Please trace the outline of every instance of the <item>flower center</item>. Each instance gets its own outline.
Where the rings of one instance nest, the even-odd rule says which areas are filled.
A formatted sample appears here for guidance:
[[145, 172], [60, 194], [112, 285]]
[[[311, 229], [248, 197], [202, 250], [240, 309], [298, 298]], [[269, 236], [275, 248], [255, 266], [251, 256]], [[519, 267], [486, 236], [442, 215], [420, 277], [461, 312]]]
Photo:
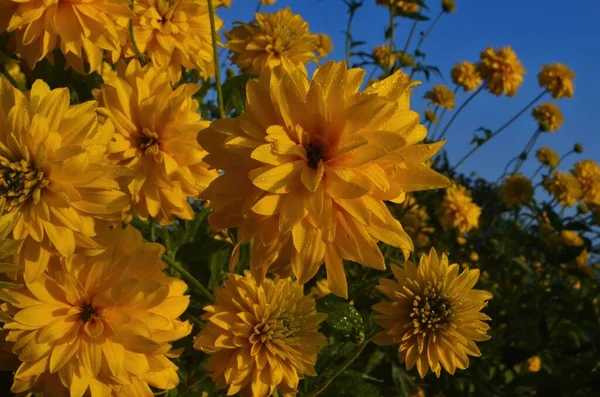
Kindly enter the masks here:
[[309, 143], [306, 148], [307, 162], [309, 167], [313, 169], [318, 169], [318, 163], [322, 160], [324, 155], [324, 151], [323, 147]]
[[283, 313], [277, 317], [273, 317], [267, 320], [262, 321], [254, 327], [254, 332], [249, 339], [253, 343], [259, 342], [264, 343], [270, 340], [292, 338], [299, 328], [298, 322], [292, 314]]
[[424, 336], [429, 330], [434, 331], [438, 329], [449, 322], [453, 318], [452, 309], [449, 300], [439, 295], [439, 290], [430, 285], [419, 295], [415, 295], [413, 303], [413, 309], [410, 316], [413, 320], [413, 325], [417, 334], [421, 332]]
[[80, 317], [83, 323], [87, 323], [96, 313], [96, 309], [90, 304], [87, 303], [83, 305], [80, 315]]
[[7, 213], [12, 211], [15, 207], [20, 205], [30, 198], [34, 194], [35, 190], [47, 185], [48, 181], [44, 179], [44, 174], [40, 171], [24, 160], [15, 162], [11, 162], [4, 157], [0, 157], [0, 196], [5, 202], [4, 212]]
[[143, 152], [149, 150], [154, 153], [158, 151], [159, 147], [158, 134], [155, 132], [149, 131], [148, 129], [144, 128], [140, 137], [139, 149]]

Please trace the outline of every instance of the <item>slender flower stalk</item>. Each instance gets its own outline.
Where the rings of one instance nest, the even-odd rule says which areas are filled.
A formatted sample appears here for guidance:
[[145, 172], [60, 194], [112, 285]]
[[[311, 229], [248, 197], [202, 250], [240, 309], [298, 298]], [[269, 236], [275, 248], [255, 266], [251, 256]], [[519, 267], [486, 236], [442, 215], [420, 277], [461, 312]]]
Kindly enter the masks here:
[[515, 121], [545, 95], [548, 91], [543, 91], [537, 96], [527, 105], [520, 111], [497, 130], [491, 134], [489, 138], [483, 143], [474, 147], [464, 156], [459, 161], [452, 169], [452, 171], [456, 170], [459, 166], [475, 152], [486, 143], [488, 142], [498, 135], [503, 131]]
[[519, 154], [519, 158], [516, 163], [512, 173], [517, 173], [523, 164], [527, 157], [529, 153], [535, 144], [541, 133], [542, 132], [539, 128], [532, 136], [521, 153]]
[[458, 116], [475, 97], [485, 88], [485, 84], [482, 84], [471, 96], [466, 99], [452, 116], [451, 118], [442, 131], [438, 139], [441, 140], [445, 135], [451, 126]]
[[[425, 33], [422, 33], [419, 41], [414, 51], [413, 59], [414, 58], [415, 58], [418, 52], [426, 39], [430, 34], [437, 23], [445, 12], [443, 11], [438, 14]], [[412, 78], [416, 72], [416, 67], [413, 67], [412, 71], [411, 72], [410, 77], [412, 80]], [[413, 26], [416, 26], [416, 20]]]
[[[135, 39], [134, 28], [134, 22], [135, 16], [133, 16], [129, 21], [129, 34], [132, 46], [135, 53], [140, 62], [141, 65], [144, 66], [146, 62], [146, 59], [140, 50]], [[135, 2], [135, 0], [131, 0], [130, 7], [132, 11], [133, 12], [134, 12]]]
[[166, 254], [162, 256], [162, 260], [170, 267], [177, 271], [181, 276], [181, 278], [188, 282], [195, 289], [203, 294], [207, 298], [212, 301], [214, 297], [194, 276], [185, 269], [179, 263]]
[[408, 36], [403, 50], [403, 54], [406, 54], [410, 45], [410, 41], [411, 42], [418, 23], [419, 22], [415, 20], [415, 21], [412, 26]]
[[[217, 42], [217, 36], [215, 20], [215, 10], [213, 4], [213, 0], [207, 0], [210, 22], [212, 40], [213, 52], [213, 59], [215, 71], [216, 88], [217, 92], [217, 98], [220, 116], [221, 119], [226, 117], [223, 99], [223, 95], [221, 83], [221, 79], [219, 59], [218, 49]], [[260, 2], [259, 5], [260, 8]]]

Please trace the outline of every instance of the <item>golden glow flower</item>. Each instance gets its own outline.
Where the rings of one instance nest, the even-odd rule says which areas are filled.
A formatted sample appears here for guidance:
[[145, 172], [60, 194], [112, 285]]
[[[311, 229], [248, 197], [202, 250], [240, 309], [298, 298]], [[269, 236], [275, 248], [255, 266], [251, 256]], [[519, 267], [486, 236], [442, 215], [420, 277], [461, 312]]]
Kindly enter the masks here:
[[118, 183], [113, 179], [113, 171], [107, 162], [106, 151], [114, 133], [113, 123], [99, 125], [95, 101], [71, 106], [69, 90], [65, 88], [52, 90], [41, 80], [36, 81], [27, 96], [13, 87], [5, 78], [0, 78], [0, 131], [4, 132], [0, 137], [0, 201], [4, 206], [4, 213], [17, 213], [19, 218], [13, 233], [14, 239], [24, 239], [24, 245], [17, 262], [24, 265], [25, 279], [30, 282], [39, 277], [44, 271], [51, 254], [56, 253], [66, 257], [72, 255], [76, 246], [84, 248], [102, 248], [90, 238], [96, 234], [94, 228], [95, 218], [106, 218], [120, 212], [128, 203], [128, 195], [120, 191]]
[[425, 247], [430, 245], [430, 240], [429, 235], [436, 230], [429, 225], [429, 217], [426, 208], [417, 203], [413, 196], [411, 194], [403, 203], [405, 211], [400, 220], [405, 230], [412, 239], [417, 247]]
[[560, 236], [562, 240], [566, 245], [574, 247], [583, 246], [585, 243], [583, 239], [577, 232], [570, 230], [562, 230], [560, 234]]
[[384, 44], [379, 46], [375, 46], [372, 53], [373, 57], [379, 65], [380, 65], [384, 68], [389, 69], [393, 68], [396, 61], [396, 57], [391, 48], [388, 45]]
[[315, 301], [311, 295], [303, 295], [303, 287], [290, 279], [266, 279], [259, 285], [249, 271], [243, 276], [231, 274], [222, 287], [215, 290], [216, 299], [213, 305], [204, 308], [206, 312], [202, 317], [207, 323], [195, 339], [194, 347], [211, 355], [207, 368], [218, 388], [227, 388], [227, 396], [239, 393], [244, 396], [261, 397], [272, 396], [276, 388], [282, 396], [296, 396], [298, 383], [305, 375], [315, 376], [314, 367], [318, 351], [328, 343], [325, 336], [318, 332], [319, 325], [327, 316], [316, 312]]
[[475, 91], [482, 82], [482, 78], [478, 71], [473, 63], [466, 61], [458, 63], [452, 68], [451, 73], [452, 81], [466, 92]]
[[526, 371], [532, 373], [539, 372], [541, 369], [542, 365], [542, 361], [540, 357], [536, 355], [529, 358], [526, 362]]
[[426, 109], [424, 113], [425, 113], [425, 117], [426, 121], [431, 122], [429, 123], [436, 124], [438, 121], [437, 116], [436, 116], [435, 112], [430, 109]]
[[449, 13], [454, 13], [456, 8], [456, 5], [454, 0], [442, 0], [442, 8], [444, 12]]
[[538, 121], [538, 125], [540, 130], [546, 132], [553, 132], [559, 129], [563, 122], [563, 116], [559, 108], [553, 103], [545, 103], [541, 105], [534, 108], [532, 112], [532, 116]]
[[548, 147], [542, 147], [537, 151], [536, 156], [539, 161], [543, 164], [549, 166], [552, 170], [558, 166], [560, 159], [558, 155], [552, 148]]
[[432, 90], [426, 92], [424, 96], [425, 99], [429, 99], [429, 104], [438, 106], [446, 109], [451, 110], [455, 107], [455, 96], [453, 91], [446, 86], [442, 85], [434, 85]]
[[[27, 61], [31, 69], [39, 61], [50, 55], [54, 48], [59, 48], [71, 66], [83, 73], [85, 60], [90, 63], [89, 72], [96, 70], [102, 62], [104, 50], [115, 55], [113, 61], [117, 60], [121, 50], [121, 42], [125, 40], [126, 32], [125, 27], [119, 20], [127, 21], [132, 16], [128, 0], [80, 0], [76, 1], [44, 0], [19, 1], [15, 0], [19, 5], [14, 9], [7, 28], [9, 32], [16, 31], [18, 53]], [[2, 3], [10, 3], [12, 0], [3, 0]]]
[[443, 143], [417, 144], [426, 137], [426, 128], [419, 124], [419, 114], [409, 109], [410, 89], [417, 84], [400, 71], [359, 93], [365, 73], [363, 69], [346, 69], [345, 63], [330, 62], [317, 69], [311, 82], [300, 69], [283, 65], [264, 71], [258, 80], [249, 81], [247, 87], [247, 113], [238, 118], [214, 121], [209, 129], [200, 133], [199, 142], [210, 154], [203, 160], [225, 173], [210, 185], [201, 197], [209, 200], [214, 211], [209, 220], [216, 229], [238, 227], [239, 242], [254, 240], [250, 267], [259, 281], [274, 263], [283, 264], [281, 275], [288, 276], [293, 272], [302, 285], [310, 280], [325, 261], [330, 289], [339, 296], [347, 296], [343, 258], [374, 268], [385, 269], [385, 262], [377, 243], [382, 241], [407, 253], [413, 249], [412, 241], [385, 205], [384, 201], [402, 202], [406, 192], [444, 187], [450, 182], [424, 163], [442, 148]]
[[533, 198], [534, 190], [530, 179], [521, 174], [517, 173], [511, 175], [505, 179], [501, 188], [501, 197], [505, 205], [510, 206], [520, 206], [529, 203]]
[[323, 58], [333, 51], [333, 43], [329, 35], [325, 34], [317, 34], [315, 35], [317, 42], [317, 52], [320, 58]]
[[487, 48], [480, 54], [480, 61], [476, 69], [485, 81], [486, 87], [489, 91], [497, 96], [504, 94], [510, 97], [515, 96], [523, 80], [523, 76], [525, 73], [525, 69], [517, 57], [516, 53], [508, 46], [500, 49]]
[[418, 12], [420, 7], [418, 3], [402, 0], [377, 0], [377, 4], [384, 6], [396, 6], [397, 15], [401, 15], [412, 14]]
[[571, 172], [578, 181], [582, 191], [582, 200], [585, 202], [594, 203], [600, 203], [600, 168], [596, 162], [596, 161], [587, 159], [580, 161], [574, 165], [574, 167]]
[[[199, 70], [201, 77], [205, 78], [214, 76], [213, 54], [211, 33], [207, 0], [136, 0], [134, 9], [136, 16], [134, 27], [134, 36], [140, 51], [148, 56], [156, 67], [168, 70], [171, 83], [175, 83], [180, 80], [182, 68]], [[135, 57], [135, 53], [130, 42], [126, 52], [127, 57]], [[215, 15], [215, 26], [218, 31], [223, 25], [222, 20]]]
[[15, 81], [20, 88], [25, 88], [27, 84], [27, 79], [21, 68], [21, 67], [18, 61], [3, 54], [0, 54], [0, 61], [2, 61], [5, 66], [7, 72]]
[[565, 65], [561, 63], [555, 63], [548, 65], [543, 65], [538, 77], [540, 87], [544, 88], [549, 92], [550, 92], [554, 99], [559, 99], [565, 97], [572, 98], [574, 94], [574, 86], [573, 79], [575, 78], [575, 74]]
[[227, 45], [232, 53], [231, 61], [247, 73], [258, 75], [267, 67], [273, 67], [280, 64], [285, 60], [290, 62], [306, 72], [305, 65], [310, 61], [316, 61], [319, 51], [320, 39], [315, 35], [310, 33], [308, 23], [304, 21], [300, 15], [293, 14], [290, 9], [286, 8], [273, 13], [257, 13], [254, 20], [248, 24], [242, 23], [237, 23], [232, 30], [226, 33], [228, 40]]
[[446, 194], [439, 207], [437, 213], [440, 222], [445, 229], [457, 229], [461, 235], [479, 226], [479, 217], [481, 213], [481, 208], [473, 202], [470, 193], [465, 186], [453, 185], [446, 190]]
[[271, 5], [275, 4], [276, 0], [260, 0], [260, 3], [264, 5]]
[[202, 121], [198, 110], [199, 104], [191, 97], [200, 87], [196, 84], [183, 84], [173, 91], [167, 72], [148, 65], [142, 69], [135, 59], [128, 66], [126, 71], [113, 83], [104, 85], [97, 96], [101, 106], [99, 112], [113, 121], [116, 127], [115, 137], [109, 148], [110, 158], [117, 164], [131, 169], [134, 176], [128, 187], [132, 197], [132, 211], [143, 219], [153, 217], [161, 226], [174, 222], [174, 216], [184, 219], [193, 219], [194, 213], [188, 202], [189, 198], [195, 198], [217, 175], [216, 170], [209, 170], [201, 158], [207, 153], [201, 149], [196, 139], [198, 131], [208, 126], [208, 122]]
[[418, 267], [410, 261], [405, 261], [405, 268], [391, 265], [395, 280], [381, 279], [377, 288], [389, 299], [372, 306], [378, 314], [377, 321], [384, 330], [378, 333], [373, 340], [376, 344], [385, 345], [399, 344], [398, 353], [400, 361], [405, 363], [408, 371], [416, 364], [419, 375], [423, 378], [430, 369], [439, 377], [442, 367], [452, 375], [457, 369], [466, 369], [469, 365], [469, 356], [482, 356], [475, 342], [487, 341], [491, 338], [487, 333], [490, 328], [486, 321], [492, 320], [481, 311], [493, 296], [488, 291], [473, 289], [479, 277], [479, 270], [465, 270], [459, 275], [459, 264], [450, 265], [446, 253], [439, 258], [433, 247], [428, 255], [422, 255]]
[[105, 253], [92, 257], [74, 256], [52, 263], [48, 270], [36, 282], [26, 283], [25, 288], [9, 292], [15, 303], [8, 305], [8, 312], [15, 320], [4, 327], [9, 331], [6, 340], [13, 343], [13, 351], [22, 363], [14, 376], [12, 393], [42, 392], [46, 395], [66, 395], [69, 388], [71, 396], [114, 396], [153, 395], [150, 387], [167, 390], [178, 385], [177, 367], [168, 359], [178, 355], [171, 351], [170, 342], [183, 338], [191, 332], [191, 325], [178, 319], [189, 304], [189, 296], [182, 296], [187, 287], [181, 280], [168, 277], [162, 273], [164, 265], [160, 258], [164, 250], [162, 246], [152, 243], [143, 243], [141, 235], [135, 228], [106, 230], [101, 237], [107, 248]]
[[566, 207], [572, 207], [581, 197], [581, 187], [577, 179], [569, 173], [557, 171], [550, 177], [546, 178], [543, 182], [544, 187], [554, 198], [558, 200], [561, 206]]

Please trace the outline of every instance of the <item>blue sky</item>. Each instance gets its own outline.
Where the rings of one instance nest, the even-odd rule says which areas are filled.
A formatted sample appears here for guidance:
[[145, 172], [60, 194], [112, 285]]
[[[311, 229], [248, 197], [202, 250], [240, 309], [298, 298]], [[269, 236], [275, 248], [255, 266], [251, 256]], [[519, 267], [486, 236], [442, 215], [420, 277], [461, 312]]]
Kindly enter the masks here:
[[[597, 108], [600, 104], [600, 26], [597, 22], [600, 5], [599, 0], [582, 0], [575, 2], [560, 0], [457, 0], [457, 11], [453, 14], [443, 16], [421, 49], [427, 53], [427, 64], [438, 66], [444, 75], [445, 82], [451, 84], [449, 72], [454, 63], [465, 60], [476, 61], [481, 51], [488, 45], [496, 47], [510, 45], [516, 52], [527, 70], [524, 82], [515, 98], [496, 97], [488, 93], [481, 93], [458, 118], [448, 133], [447, 151], [454, 163], [468, 151], [474, 130], [481, 126], [496, 129], [528, 103], [541, 91], [537, 82], [537, 74], [543, 64], [554, 62], [566, 63], [576, 74], [575, 98], [555, 101], [563, 113], [565, 120], [563, 127], [556, 133], [541, 135], [535, 148], [550, 146], [561, 155], [570, 150], [576, 142], [584, 144], [584, 155], [572, 156], [559, 168], [568, 170], [575, 161], [588, 157], [600, 162], [600, 112]], [[507, 161], [520, 151], [536, 129], [536, 124], [528, 112], [508, 129], [472, 156], [459, 170], [465, 172], [473, 171], [486, 178], [495, 180], [499, 176]], [[272, 12], [282, 7], [289, 7], [308, 21], [312, 32], [329, 34], [334, 42], [334, 52], [326, 59], [339, 60], [344, 58], [344, 32], [347, 19], [346, 7], [342, 0], [278, 0], [274, 6], [263, 6], [262, 11]], [[368, 42], [359, 49], [370, 52], [374, 45], [382, 43], [388, 17], [385, 9], [376, 5], [374, 0], [365, 0], [365, 5], [358, 11], [353, 28], [354, 39]], [[228, 29], [234, 20], [247, 21], [252, 20], [258, 0], [233, 0], [232, 8], [219, 10]], [[412, 107], [421, 114], [427, 103], [421, 98], [430, 85], [445, 83], [434, 75], [430, 82], [414, 89]], [[396, 42], [403, 46], [412, 22], [402, 18], [396, 34]], [[427, 0], [432, 19], [439, 13], [441, 0]], [[530, 159], [522, 169], [526, 175], [531, 175], [538, 165], [534, 159]], [[457, 107], [468, 96], [464, 92], [457, 95]], [[429, 22], [422, 22], [417, 30], [427, 29]], [[541, 101], [553, 101], [549, 95]]]

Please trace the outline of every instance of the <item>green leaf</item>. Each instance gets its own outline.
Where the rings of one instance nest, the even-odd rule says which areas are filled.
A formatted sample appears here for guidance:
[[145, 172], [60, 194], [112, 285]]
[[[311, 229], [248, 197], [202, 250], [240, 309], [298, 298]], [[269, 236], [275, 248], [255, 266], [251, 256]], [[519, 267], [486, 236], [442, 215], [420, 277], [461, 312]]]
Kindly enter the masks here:
[[5, 258], [14, 254], [18, 252], [21, 247], [23, 241], [21, 240], [12, 240], [9, 239], [5, 240], [0, 240], [0, 258]]
[[328, 328], [330, 333], [345, 340], [357, 343], [361, 343], [364, 338], [364, 323], [362, 318], [355, 308], [341, 299], [333, 295], [329, 295], [317, 301], [317, 310], [328, 315], [323, 327], [326, 333]]
[[247, 74], [240, 74], [242, 75], [235, 76], [227, 80], [222, 87], [224, 103], [226, 113], [230, 113], [234, 109], [237, 116], [241, 115], [245, 113], [246, 99], [246, 85], [248, 81], [255, 78], [255, 76]]
[[335, 397], [339, 396], [360, 397], [380, 397], [381, 394], [378, 388], [367, 380], [356, 375], [356, 371], [345, 371], [320, 395], [324, 396]]

